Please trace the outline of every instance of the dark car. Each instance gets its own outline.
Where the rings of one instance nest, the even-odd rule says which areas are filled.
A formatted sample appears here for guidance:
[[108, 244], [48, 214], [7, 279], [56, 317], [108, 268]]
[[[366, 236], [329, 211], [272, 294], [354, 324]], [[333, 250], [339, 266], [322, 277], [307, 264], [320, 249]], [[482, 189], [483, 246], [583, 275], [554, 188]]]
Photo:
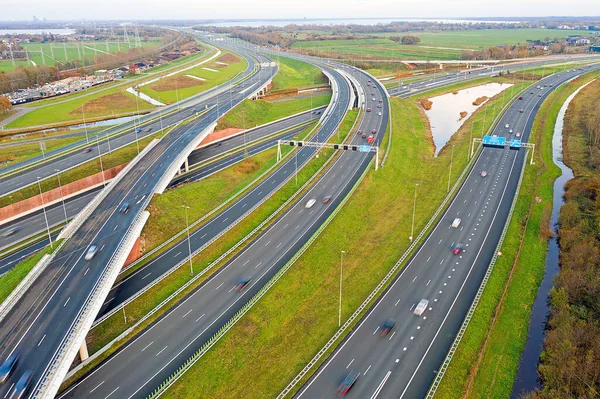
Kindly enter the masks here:
[[521, 96], [517, 99], [522, 100], [523, 100], [523, 96]]
[[84, 148], [83, 153], [90, 153], [93, 149], [90, 147], [85, 149]]
[[148, 132], [149, 132], [153, 129], [150, 127], [147, 128], [143, 131]]
[[457, 243], [453, 249], [452, 252], [454, 255], [458, 255], [462, 253], [464, 250], [464, 245], [460, 243]]
[[381, 103], [384, 101], [381, 99], [378, 100], [380, 104]]
[[323, 200], [323, 203], [327, 204], [328, 203], [331, 201], [332, 197], [331, 195], [327, 195], [329, 196], [325, 196]]
[[140, 128], [136, 128], [135, 131], [135, 133], [139, 133], [143, 130]]
[[363, 134], [362, 130], [358, 130], [357, 133], [359, 135]]
[[129, 202], [124, 202], [121, 206], [119, 210], [119, 212], [124, 214], [128, 213], [130, 205], [129, 206]]
[[13, 390], [10, 395], [9, 399], [20, 399], [24, 397], [28, 389], [31, 382], [32, 373], [29, 369], [23, 373], [23, 374], [19, 379], [15, 385]]
[[356, 382], [360, 375], [360, 373], [355, 371], [351, 371], [343, 380], [336, 390], [336, 392], [335, 392], [337, 396], [345, 396], [351, 389]]
[[241, 291], [251, 280], [251, 278], [249, 277], [242, 277], [244, 278], [240, 278], [236, 284], [235, 287], [237, 291]]
[[17, 364], [18, 360], [18, 356], [17, 354], [13, 354], [8, 357], [0, 367], [0, 383], [2, 383], [6, 382], [6, 381], [10, 375], [14, 370]]
[[380, 332], [380, 336], [384, 337], [388, 335], [396, 324], [396, 320], [392, 318], [387, 318], [381, 328]]
[[376, 129], [372, 129], [372, 134], [376, 134], [377, 130], [376, 132]]
[[367, 137], [367, 135], [363, 133], [361, 137], [364, 139], [368, 138]]
[[366, 111], [367, 112], [371, 112], [371, 108], [367, 108]]
[[520, 113], [524, 113], [524, 109], [520, 109], [519, 113], [520, 111]]

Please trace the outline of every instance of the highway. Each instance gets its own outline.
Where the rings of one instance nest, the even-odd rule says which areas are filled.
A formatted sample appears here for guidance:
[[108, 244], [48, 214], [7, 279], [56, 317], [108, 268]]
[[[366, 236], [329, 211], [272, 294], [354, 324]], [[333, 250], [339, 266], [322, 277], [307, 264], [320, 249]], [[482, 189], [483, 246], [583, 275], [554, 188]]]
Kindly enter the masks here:
[[[51, 373], [66, 361], [61, 359], [62, 349], [73, 336], [73, 331], [92, 315], [84, 312], [89, 308], [92, 294], [97, 291], [99, 281], [105, 281], [110, 263], [135, 219], [145, 208], [161, 178], [177, 155], [201, 132], [217, 120], [223, 113], [243, 100], [247, 95], [245, 87], [238, 85], [199, 105], [208, 107], [208, 111], [197, 122], [177, 128], [158, 142], [114, 187], [110, 195], [104, 199], [66, 243], [32, 286], [0, 322], [0, 358], [6, 358], [12, 353], [20, 353], [20, 362], [8, 381], [0, 387], [0, 396], [6, 395], [16, 380], [26, 370], [33, 370], [33, 387], [29, 394], [36, 394]], [[266, 82], [276, 73], [276, 67], [260, 67], [256, 75], [257, 82]], [[100, 249], [91, 261], [84, 260], [84, 254], [92, 243]], [[117, 209], [125, 201], [131, 201], [130, 211], [126, 214], [120, 214]], [[270, 62], [263, 55], [253, 54], [261, 62]], [[242, 50], [241, 55], [247, 57]]]
[[[58, 397], [64, 398], [104, 398], [111, 394], [121, 397], [145, 397], [176, 369], [234, 315], [305, 243], [348, 192], [371, 161], [373, 154], [348, 151], [342, 153], [319, 179], [279, 218], [236, 256], [159, 320], [128, 343], [119, 351]], [[258, 186], [246, 199], [242, 198], [202, 228], [203, 234], [214, 234], [226, 218], [239, 207], [250, 206], [247, 201], [257, 201], [262, 195]], [[386, 128], [389, 110], [387, 100], [383, 100], [382, 116], [378, 116], [376, 112], [366, 113], [357, 129], [368, 131], [376, 128], [378, 140]], [[288, 159], [274, 175], [280, 181], [285, 181], [295, 171], [295, 156]], [[331, 117], [323, 127], [319, 137], [333, 134], [337, 125], [336, 112], [331, 112]], [[178, 261], [176, 252], [183, 252], [187, 247], [165, 253], [160, 263], [175, 265]], [[313, 156], [316, 148], [303, 147], [297, 152], [299, 164]], [[369, 98], [367, 106], [377, 110], [378, 99], [385, 99], [383, 90], [379, 87], [375, 102]], [[250, 282], [241, 292], [235, 289], [236, 282], [243, 277], [251, 278]], [[341, 90], [338, 103], [348, 104], [348, 88]], [[200, 247], [202, 238], [196, 231], [193, 238], [193, 248]], [[363, 143], [367, 141], [350, 131], [352, 143]], [[306, 201], [314, 197], [318, 201], [311, 209], [305, 208]], [[364, 86], [368, 78], [365, 74], [354, 72]], [[325, 205], [321, 200], [328, 195], [332, 195], [332, 201]], [[277, 186], [277, 182], [270, 179], [266, 185]]]
[[[312, 120], [316, 121], [326, 107], [322, 107], [312, 111], [304, 112], [294, 116], [269, 124], [248, 130], [245, 135], [238, 135], [198, 149], [191, 153], [189, 157], [189, 167], [209, 161], [213, 158], [240, 147], [245, 143], [249, 145], [248, 150], [249, 155], [257, 154], [276, 145], [278, 139], [288, 139], [299, 133], [304, 127], [296, 128], [287, 133], [277, 134], [282, 131]], [[45, 232], [46, 226], [42, 209], [30, 214], [0, 225], [0, 249], [7, 248], [35, 235]], [[240, 161], [243, 157], [243, 153], [238, 153], [227, 156], [218, 161], [174, 178], [168, 187], [172, 187], [187, 182], [198, 181]], [[65, 209], [69, 220], [73, 217], [90, 201], [95, 197], [101, 187], [100, 187], [65, 200]], [[55, 226], [65, 221], [65, 213], [61, 202], [45, 207], [49, 226]], [[0, 259], [0, 275], [15, 265], [15, 256], [14, 257]], [[19, 258], [36, 252], [43, 247], [36, 243], [31, 248], [22, 250]], [[4, 238], [1, 234], [17, 227], [17, 232]], [[253, 142], [262, 140], [271, 136], [258, 144]], [[316, 111], [320, 114], [312, 114]]]
[[[525, 150], [511, 150], [507, 148], [484, 148], [458, 193], [429, 236], [392, 284], [345, 339], [297, 394], [297, 398], [333, 398], [337, 387], [350, 371], [359, 372], [360, 376], [348, 396], [356, 398], [415, 398], [424, 397], [457, 332], [483, 278], [507, 219], [511, 203], [515, 194], [525, 156]], [[523, 132], [523, 141], [527, 140], [536, 113], [542, 101], [553, 88], [530, 89], [507, 110], [492, 134], [508, 137], [507, 123], [515, 132]], [[543, 80], [539, 84], [560, 84], [582, 72], [577, 71], [561, 73]], [[394, 318], [397, 324], [386, 337], [378, 335], [386, 318]], [[423, 315], [417, 316], [412, 313], [420, 299], [429, 299], [429, 306]], [[458, 255], [453, 255], [452, 250], [458, 242], [464, 244], [465, 251]], [[452, 228], [451, 223], [457, 216], [463, 220], [459, 228]], [[479, 174], [484, 170], [489, 174], [484, 178]]]
[[[226, 102], [219, 101], [219, 106], [221, 113], [230, 107], [229, 98], [224, 95], [216, 95], [225, 88], [234, 85], [243, 89], [258, 82], [253, 75], [256, 65], [255, 61], [242, 53], [241, 56], [247, 61], [248, 65], [245, 71], [228, 82], [176, 103], [160, 109], [150, 114], [135, 119], [106, 130], [98, 136], [102, 139], [98, 146], [94, 141], [95, 135], [89, 135], [89, 139], [91, 152], [78, 151], [59, 155], [32, 168], [16, 171], [9, 170], [30, 164], [30, 160], [13, 165], [9, 168], [0, 170], [0, 176], [6, 173], [12, 174], [0, 177], [0, 196], [4, 196], [10, 193], [36, 183], [38, 177], [42, 179], [54, 176], [60, 171], [65, 171], [82, 163], [92, 160], [113, 150], [131, 143], [157, 132], [205, 110], [216, 103], [213, 99], [219, 98]], [[62, 150], [85, 144], [88, 140], [82, 140], [67, 147]], [[108, 139], [103, 138], [127, 128], [124, 133]], [[136, 126], [143, 130], [139, 133], [135, 133]], [[155, 122], [146, 122], [153, 118], [158, 118]], [[237, 82], [248, 79], [239, 86]]]

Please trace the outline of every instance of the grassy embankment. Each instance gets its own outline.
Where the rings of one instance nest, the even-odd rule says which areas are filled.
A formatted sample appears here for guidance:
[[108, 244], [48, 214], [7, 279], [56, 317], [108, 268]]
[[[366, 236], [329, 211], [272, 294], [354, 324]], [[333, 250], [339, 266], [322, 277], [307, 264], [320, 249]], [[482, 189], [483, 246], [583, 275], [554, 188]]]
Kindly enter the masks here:
[[552, 207], [553, 183], [561, 172], [552, 162], [552, 136], [558, 111], [568, 96], [578, 87], [592, 78], [586, 77], [559, 88], [546, 99], [537, 115], [529, 141], [536, 144], [536, 164], [526, 166], [521, 189], [502, 249], [502, 255], [498, 260], [475, 313], [436, 395], [441, 398], [473, 397], [477, 398], [494, 397], [509, 397], [518, 366], [520, 355], [526, 341], [531, 307], [544, 273], [545, 256], [549, 234], [548, 226]]
[[53, 249], [49, 246], [32, 256], [20, 262], [7, 272], [0, 277], [0, 303], [2, 303], [25, 277], [31, 270], [41, 259], [43, 255], [52, 253], [54, 249], [59, 245], [62, 240], [58, 240], [53, 243]]
[[[419, 183], [419, 205], [416, 210], [416, 231], [423, 227], [446, 194], [447, 174], [451, 145], [455, 145], [453, 179], [457, 178], [466, 163], [470, 128], [469, 121], [463, 126], [437, 158], [433, 158], [433, 146], [426, 118], [414, 100], [392, 99], [394, 137], [389, 157], [384, 168], [377, 173], [369, 172], [351, 199], [331, 223], [287, 273], [281, 279], [212, 350], [197, 363], [166, 393], [166, 397], [189, 398], [196, 397], [200, 391], [205, 398], [275, 397], [334, 333], [338, 329], [337, 319], [339, 287], [339, 262], [340, 250], [345, 250], [343, 287], [353, 287], [343, 292], [342, 321], [350, 316], [408, 247], [412, 216], [412, 202], [416, 183]], [[481, 108], [473, 117], [475, 130], [480, 131], [484, 116]], [[236, 382], [249, 380], [254, 383], [241, 385]], [[488, 115], [487, 124], [492, 123]]]
[[[0, 168], [38, 156], [42, 155], [39, 143], [35, 142], [36, 143], [29, 143], [18, 145], [6, 146], [0, 147]], [[63, 147], [78, 141], [82, 140], [82, 136], [74, 136], [72, 137], [67, 137], [45, 140], [44, 139], [46, 153]], [[10, 160], [10, 163], [2, 164], [2, 163]]]
[[319, 68], [308, 63], [285, 57], [279, 57], [279, 71], [273, 79], [272, 86], [272, 91], [276, 92], [280, 90], [302, 89], [327, 83], [327, 79]]
[[[314, 158], [298, 173], [298, 185], [293, 179], [284, 186], [251, 214], [203, 251], [192, 259], [195, 272], [208, 272], [189, 287], [136, 329], [136, 333], [149, 325], [166, 310], [203, 282], [210, 274], [210, 270], [216, 270], [238, 253], [243, 247], [239, 248], [210, 269], [206, 269], [225, 252], [245, 237], [292, 196], [334, 153], [325, 151], [319, 158]], [[180, 287], [187, 283], [191, 278], [187, 267], [182, 267], [167, 277], [159, 284], [125, 307], [127, 315], [127, 323], [124, 322], [122, 315], [116, 314], [109, 318], [104, 322], [90, 331], [86, 339], [91, 353], [100, 349], [141, 318], [168, 297]], [[101, 355], [97, 360], [83, 368], [72, 380], [74, 380], [117, 349], [126, 340], [123, 340]], [[350, 111], [343, 124], [341, 131], [345, 132], [349, 130], [357, 116], [357, 111]], [[271, 149], [271, 158], [268, 162], [272, 164], [275, 153]], [[292, 148], [288, 148], [281, 151], [289, 152]]]
[[242, 58], [232, 53], [227, 52], [223, 52], [219, 57], [210, 62], [162, 79], [156, 82], [140, 87], [141, 92], [165, 104], [170, 104], [197, 94], [222, 84], [244, 71], [247, 67], [247, 62]]
[[40, 108], [27, 113], [7, 124], [6, 128], [20, 128], [74, 121], [79, 123], [83, 123], [84, 115], [86, 120], [111, 116], [131, 114], [136, 113], [139, 107], [139, 111], [146, 111], [154, 108], [154, 106], [142, 100], [138, 100], [136, 105], [136, 96], [127, 92], [122, 88], [115, 87], [111, 89], [95, 93], [88, 96], [74, 98], [72, 100]]

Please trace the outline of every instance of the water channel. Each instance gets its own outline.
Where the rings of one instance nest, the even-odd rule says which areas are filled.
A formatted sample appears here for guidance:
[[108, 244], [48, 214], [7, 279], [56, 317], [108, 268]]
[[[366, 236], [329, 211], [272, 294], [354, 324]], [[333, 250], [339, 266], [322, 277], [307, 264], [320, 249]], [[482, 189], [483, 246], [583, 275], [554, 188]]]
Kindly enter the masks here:
[[517, 399], [526, 393], [531, 392], [541, 387], [537, 371], [540, 356], [543, 349], [546, 322], [549, 310], [548, 297], [554, 278], [559, 271], [559, 248], [556, 234], [558, 227], [558, 218], [560, 209], [563, 204], [564, 187], [567, 181], [573, 178], [573, 171], [562, 162], [563, 157], [562, 136], [565, 114], [570, 103], [580, 90], [584, 88], [586, 84], [569, 96], [559, 111], [553, 134], [552, 145], [553, 161], [561, 170], [563, 174], [555, 180], [553, 188], [553, 204], [549, 229], [554, 233], [548, 243], [545, 264], [545, 273], [532, 308], [529, 323], [528, 337], [519, 362], [519, 366], [513, 387], [511, 398]]

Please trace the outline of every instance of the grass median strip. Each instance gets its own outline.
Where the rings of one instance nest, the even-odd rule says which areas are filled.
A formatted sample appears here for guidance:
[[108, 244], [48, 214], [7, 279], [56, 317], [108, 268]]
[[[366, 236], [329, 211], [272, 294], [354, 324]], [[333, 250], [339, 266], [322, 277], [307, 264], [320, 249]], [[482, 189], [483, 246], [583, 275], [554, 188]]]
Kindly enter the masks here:
[[[329, 150], [321, 151], [321, 156], [311, 159], [306, 166], [299, 171], [297, 182], [292, 179], [244, 220], [230, 230], [193, 259], [193, 266], [195, 271], [208, 271], [208, 267], [218, 258], [250, 233], [266, 219], [272, 215], [312, 177], [317, 173], [334, 153]], [[171, 274], [150, 290], [125, 307], [127, 318], [126, 324], [122, 314], [118, 313], [112, 316], [102, 323], [91, 330], [87, 337], [88, 347], [92, 354], [106, 345], [163, 301], [179, 288], [188, 282], [191, 278], [187, 267], [182, 267]], [[148, 319], [126, 338], [111, 348], [94, 361], [83, 368], [70, 379], [65, 385], [70, 384], [112, 353], [131, 336], [149, 325], [171, 306], [201, 284], [209, 276], [207, 272], [161, 310]], [[341, 128], [342, 132], [347, 132], [352, 125], [357, 115], [357, 111], [350, 111], [345, 119]], [[243, 245], [216, 265], [211, 265], [215, 269], [223, 265], [240, 251]], [[266, 225], [251, 238], [253, 238], [269, 226]], [[281, 151], [291, 151], [291, 148], [286, 150]]]
[[58, 245], [60, 245], [61, 240], [58, 240], [53, 243], [53, 247], [48, 246], [44, 249], [19, 263], [9, 271], [0, 277], [0, 304], [4, 301], [18, 285], [41, 259], [46, 254], [51, 254]]
[[540, 108], [533, 127], [530, 141], [536, 144], [536, 164], [526, 166], [521, 189], [502, 249], [502, 256], [498, 258], [483, 295], [468, 328], [436, 393], [436, 397], [447, 398], [470, 397], [509, 397], [517, 370], [520, 356], [526, 341], [531, 308], [544, 272], [546, 250], [549, 233], [548, 227], [553, 199], [553, 182], [560, 174], [560, 170], [552, 163], [552, 136], [558, 111], [568, 96], [580, 86], [599, 74], [595, 73], [562, 86], [549, 96]]
[[[447, 145], [438, 158], [433, 158], [433, 148], [426, 118], [414, 100], [392, 99], [394, 137], [391, 152], [384, 168], [377, 172], [369, 172], [355, 193], [338, 215], [304, 254], [279, 281], [237, 324], [166, 393], [165, 397], [189, 398], [197, 397], [199, 392], [206, 398], [275, 397], [338, 329], [339, 263], [340, 250], [345, 250], [344, 265], [343, 295], [342, 321], [351, 315], [408, 247], [412, 216], [412, 207], [415, 185], [419, 184], [419, 199], [416, 214], [416, 230], [422, 228], [446, 195], [447, 169], [450, 159], [450, 149]], [[455, 145], [453, 177], [457, 178], [467, 161], [468, 142], [470, 127], [464, 126], [449, 144]], [[479, 120], [485, 116], [479, 111], [472, 117]], [[252, 381], [252, 384], [239, 384], [238, 381]]]

